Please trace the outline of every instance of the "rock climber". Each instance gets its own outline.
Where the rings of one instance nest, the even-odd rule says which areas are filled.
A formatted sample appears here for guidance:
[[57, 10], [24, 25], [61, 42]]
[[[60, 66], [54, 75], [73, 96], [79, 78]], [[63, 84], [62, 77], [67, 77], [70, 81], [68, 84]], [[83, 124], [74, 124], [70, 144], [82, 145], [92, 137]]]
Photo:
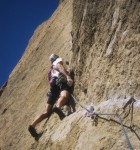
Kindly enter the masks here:
[[[70, 98], [71, 88], [73, 84], [73, 81], [69, 75], [69, 74], [65, 68], [63, 64], [62, 58], [61, 58], [57, 55], [56, 54], [52, 54], [49, 58], [49, 59], [51, 62], [51, 68], [48, 74], [50, 85], [50, 91], [48, 95], [48, 100], [46, 106], [46, 110], [41, 114], [29, 125], [28, 130], [33, 137], [37, 137], [38, 135], [35, 128], [38, 123], [39, 123], [46, 118], [49, 118], [52, 113], [52, 112], [56, 112], [59, 116], [61, 120], [65, 117], [65, 116], [61, 110], [61, 107], [69, 103], [71, 106], [73, 110], [74, 113], [75, 109], [75, 104], [70, 102], [68, 102], [69, 98]], [[54, 105], [55, 103], [55, 107]]]

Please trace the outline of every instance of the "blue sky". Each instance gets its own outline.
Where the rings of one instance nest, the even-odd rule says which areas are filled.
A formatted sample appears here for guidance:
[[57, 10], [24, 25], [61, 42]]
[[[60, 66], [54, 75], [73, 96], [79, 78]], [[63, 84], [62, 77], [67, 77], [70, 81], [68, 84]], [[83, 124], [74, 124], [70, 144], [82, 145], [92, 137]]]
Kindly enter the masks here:
[[28, 42], [36, 28], [43, 22], [49, 18], [56, 9], [58, 5], [58, 0], [0, 0], [0, 88], [8, 79], [8, 77], [20, 59], [24, 51], [27, 46]]

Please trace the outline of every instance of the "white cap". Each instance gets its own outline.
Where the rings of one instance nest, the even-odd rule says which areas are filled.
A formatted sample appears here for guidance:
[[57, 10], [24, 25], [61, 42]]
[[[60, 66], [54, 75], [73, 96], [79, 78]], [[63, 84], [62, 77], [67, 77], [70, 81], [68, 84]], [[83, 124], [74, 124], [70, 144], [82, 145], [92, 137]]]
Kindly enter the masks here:
[[49, 60], [53, 63], [58, 57], [59, 59], [59, 56], [55, 54], [51, 54], [49, 58]]

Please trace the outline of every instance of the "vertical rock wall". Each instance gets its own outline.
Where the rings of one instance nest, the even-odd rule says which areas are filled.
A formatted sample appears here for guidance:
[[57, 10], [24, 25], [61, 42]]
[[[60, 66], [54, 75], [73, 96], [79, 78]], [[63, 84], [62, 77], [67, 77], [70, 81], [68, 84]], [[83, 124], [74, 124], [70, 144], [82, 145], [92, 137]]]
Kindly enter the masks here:
[[[140, 2], [137, 0], [130, 1], [132, 0], [100, 0], [102, 1], [94, 0], [75, 0], [73, 5], [73, 29], [72, 33], [73, 37], [73, 58], [76, 74], [76, 78], [78, 78], [76, 85], [76, 88], [82, 90], [83, 96], [88, 97], [92, 97], [98, 101], [102, 101], [106, 100], [110, 98], [124, 98], [130, 96], [134, 96], [138, 99], [140, 99], [140, 66], [140, 41], [139, 43], [140, 35]], [[78, 90], [77, 94], [80, 92]]]
[[139, 116], [140, 112], [140, 66], [140, 46], [139, 42], [140, 36], [140, 0], [64, 0], [60, 0], [60, 4], [58, 8], [51, 18], [40, 25], [36, 30], [31, 38], [23, 56], [20, 61], [12, 72], [7, 82], [0, 91], [0, 150], [61, 150], [117, 150], [129, 148], [124, 135], [123, 135], [120, 124], [116, 116], [98, 116], [94, 122], [85, 116], [85, 110], [77, 105], [77, 111], [69, 116], [60, 121], [57, 115], [53, 114], [49, 120], [45, 120], [36, 127], [38, 132], [43, 132], [42, 136], [37, 140], [31, 137], [27, 130], [28, 126], [34, 118], [44, 110], [47, 98], [46, 94], [49, 89], [47, 75], [50, 65], [48, 58], [51, 53], [56, 53], [63, 57], [64, 61], [68, 61], [75, 71], [75, 97], [86, 107], [89, 102], [94, 99], [96, 112], [109, 113], [119, 113], [125, 126], [126, 131], [134, 149], [138, 150], [140, 146], [140, 125], [139, 127], [140, 120]]

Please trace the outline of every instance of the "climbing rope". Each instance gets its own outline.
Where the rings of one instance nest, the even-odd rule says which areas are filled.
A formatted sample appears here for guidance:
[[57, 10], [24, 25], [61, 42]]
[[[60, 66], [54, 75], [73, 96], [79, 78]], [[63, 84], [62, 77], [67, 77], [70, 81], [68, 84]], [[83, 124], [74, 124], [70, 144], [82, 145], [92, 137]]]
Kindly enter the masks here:
[[120, 115], [117, 113], [116, 114], [116, 115], [118, 118], [122, 128], [122, 130], [126, 138], [126, 140], [129, 146], [130, 150], [132, 150], [133, 149], [127, 134], [121, 119]]
[[[119, 120], [119, 122], [122, 128], [122, 130], [126, 139], [128, 145], [130, 150], [133, 150], [132, 146], [129, 139], [123, 124], [122, 121], [122, 120], [119, 114], [118, 113], [114, 114], [109, 114], [101, 113], [97, 113], [93, 111], [91, 111], [85, 107], [77, 100], [76, 99], [72, 94], [71, 95], [75, 102], [76, 103], [79, 105], [88, 112], [90, 117], [100, 115], [110, 115], [117, 116]], [[94, 118], [95, 120], [95, 117]]]
[[85, 107], [78, 101], [77, 101], [75, 97], [71, 94], [72, 97], [77, 104], [78, 104], [89, 113], [93, 113]]

